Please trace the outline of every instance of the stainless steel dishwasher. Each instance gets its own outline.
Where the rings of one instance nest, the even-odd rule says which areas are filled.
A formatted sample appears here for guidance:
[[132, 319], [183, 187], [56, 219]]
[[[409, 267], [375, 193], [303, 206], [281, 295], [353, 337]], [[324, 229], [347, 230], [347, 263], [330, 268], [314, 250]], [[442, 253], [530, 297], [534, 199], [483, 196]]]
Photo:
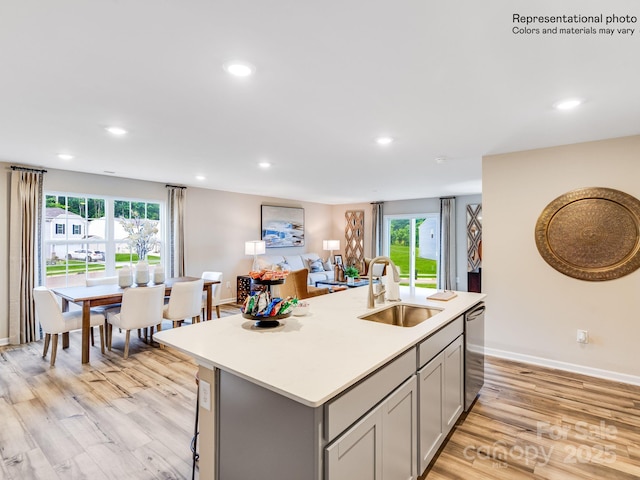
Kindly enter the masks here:
[[465, 337], [465, 411], [468, 411], [478, 394], [484, 383], [484, 322], [485, 302], [480, 302], [465, 313], [464, 331]]

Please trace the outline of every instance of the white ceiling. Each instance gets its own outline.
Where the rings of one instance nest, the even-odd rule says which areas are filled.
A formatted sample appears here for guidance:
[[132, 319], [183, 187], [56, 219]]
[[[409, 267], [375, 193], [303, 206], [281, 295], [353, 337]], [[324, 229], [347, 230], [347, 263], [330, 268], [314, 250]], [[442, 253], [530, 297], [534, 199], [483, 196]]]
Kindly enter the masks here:
[[[628, 14], [640, 17], [640, 6], [636, 0], [590, 1], [454, 0], [2, 0], [0, 6], [0, 161], [13, 163], [118, 176], [332, 204], [480, 193], [482, 155], [640, 134], [639, 23], [631, 24], [635, 35], [514, 35], [511, 15]], [[236, 58], [256, 65], [256, 75], [243, 79], [228, 76], [221, 64]], [[557, 100], [577, 96], [586, 102], [574, 112], [559, 112], [552, 107]], [[106, 125], [120, 125], [130, 132], [125, 138], [114, 138], [103, 131]], [[381, 148], [373, 140], [384, 133], [397, 139], [391, 146]], [[256, 164], [265, 158], [274, 164], [269, 171], [260, 170]], [[76, 156], [65, 162], [55, 156], [62, 151]], [[446, 163], [437, 164], [435, 157], [446, 157]]]

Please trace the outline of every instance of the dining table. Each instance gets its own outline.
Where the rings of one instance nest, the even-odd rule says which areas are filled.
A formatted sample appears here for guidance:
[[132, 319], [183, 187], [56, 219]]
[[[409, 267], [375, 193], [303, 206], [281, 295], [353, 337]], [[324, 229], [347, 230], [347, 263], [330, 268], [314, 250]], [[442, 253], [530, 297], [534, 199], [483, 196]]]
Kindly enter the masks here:
[[[82, 307], [82, 364], [89, 363], [90, 353], [90, 311], [92, 307], [111, 305], [121, 303], [123, 294], [125, 289], [116, 284], [84, 286], [75, 286], [54, 288], [50, 290], [62, 298], [62, 311], [68, 311], [70, 303], [76, 304]], [[212, 285], [222, 283], [216, 280], [205, 279], [203, 289], [206, 294], [206, 319], [210, 320], [212, 316]], [[170, 295], [172, 287], [175, 283], [200, 280], [199, 277], [182, 276], [182, 277], [167, 278], [163, 283], [165, 287], [165, 297]], [[144, 286], [133, 284], [130, 288], [142, 288], [155, 285], [152, 281]], [[68, 348], [68, 334], [64, 334], [63, 339], [63, 348]]]

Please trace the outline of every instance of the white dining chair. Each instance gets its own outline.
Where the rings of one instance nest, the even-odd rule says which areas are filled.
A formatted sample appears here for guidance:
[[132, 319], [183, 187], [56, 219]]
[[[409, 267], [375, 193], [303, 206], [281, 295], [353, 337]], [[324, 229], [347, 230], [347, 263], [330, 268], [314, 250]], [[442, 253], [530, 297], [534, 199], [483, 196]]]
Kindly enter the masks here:
[[[109, 285], [118, 285], [118, 276], [107, 276], [105, 277], [87, 277], [85, 280], [86, 286]], [[105, 321], [105, 328], [106, 326], [106, 319], [109, 312], [116, 313], [120, 310], [120, 304], [118, 303], [116, 304], [93, 307], [93, 311], [94, 310], [103, 314]], [[94, 339], [93, 328], [91, 328], [90, 337], [92, 347], [94, 344]]]
[[172, 321], [174, 328], [180, 326], [185, 319], [190, 318], [194, 324], [200, 321], [202, 302], [202, 294], [204, 283], [204, 279], [199, 279], [194, 281], [177, 282], [173, 284], [168, 303], [163, 310], [163, 318]]
[[[44, 358], [47, 354], [50, 342], [52, 347], [50, 363], [52, 367], [55, 365], [57, 351], [58, 335], [72, 331], [82, 329], [82, 311], [63, 312], [54, 293], [44, 286], [40, 286], [33, 289], [33, 294], [37, 318], [45, 334], [43, 354]], [[104, 316], [100, 313], [93, 310], [90, 311], [90, 325], [99, 327], [100, 332], [101, 350], [104, 354]]]
[[[222, 285], [223, 273], [221, 272], [210, 271], [206, 271], [202, 273], [202, 279], [208, 280], [219, 281], [220, 283], [212, 285], [212, 307], [215, 306], [216, 310], [217, 317], [220, 318], [221, 316], [220, 309]], [[206, 315], [207, 295], [205, 291], [202, 295], [202, 317], [206, 320]]]
[[109, 312], [107, 318], [108, 325], [107, 334], [107, 346], [110, 352], [112, 350], [113, 330], [114, 326], [125, 331], [125, 341], [123, 358], [128, 358], [130, 338], [130, 332], [134, 329], [140, 329], [151, 328], [151, 339], [153, 339], [153, 327], [157, 326], [159, 331], [161, 330], [162, 314], [164, 300], [165, 284], [155, 285], [156, 286], [125, 288], [123, 295], [120, 313]]

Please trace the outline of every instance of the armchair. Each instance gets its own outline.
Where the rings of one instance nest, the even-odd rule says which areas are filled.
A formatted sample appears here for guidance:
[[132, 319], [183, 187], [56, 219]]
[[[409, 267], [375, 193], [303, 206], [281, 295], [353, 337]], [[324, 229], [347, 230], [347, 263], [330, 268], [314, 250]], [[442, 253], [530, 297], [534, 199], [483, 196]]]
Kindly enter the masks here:
[[329, 289], [316, 287], [308, 284], [308, 277], [309, 271], [306, 269], [302, 269], [296, 271], [290, 272], [287, 276], [284, 284], [280, 285], [280, 294], [283, 298], [289, 296], [295, 297], [299, 299], [304, 299], [329, 293]]

